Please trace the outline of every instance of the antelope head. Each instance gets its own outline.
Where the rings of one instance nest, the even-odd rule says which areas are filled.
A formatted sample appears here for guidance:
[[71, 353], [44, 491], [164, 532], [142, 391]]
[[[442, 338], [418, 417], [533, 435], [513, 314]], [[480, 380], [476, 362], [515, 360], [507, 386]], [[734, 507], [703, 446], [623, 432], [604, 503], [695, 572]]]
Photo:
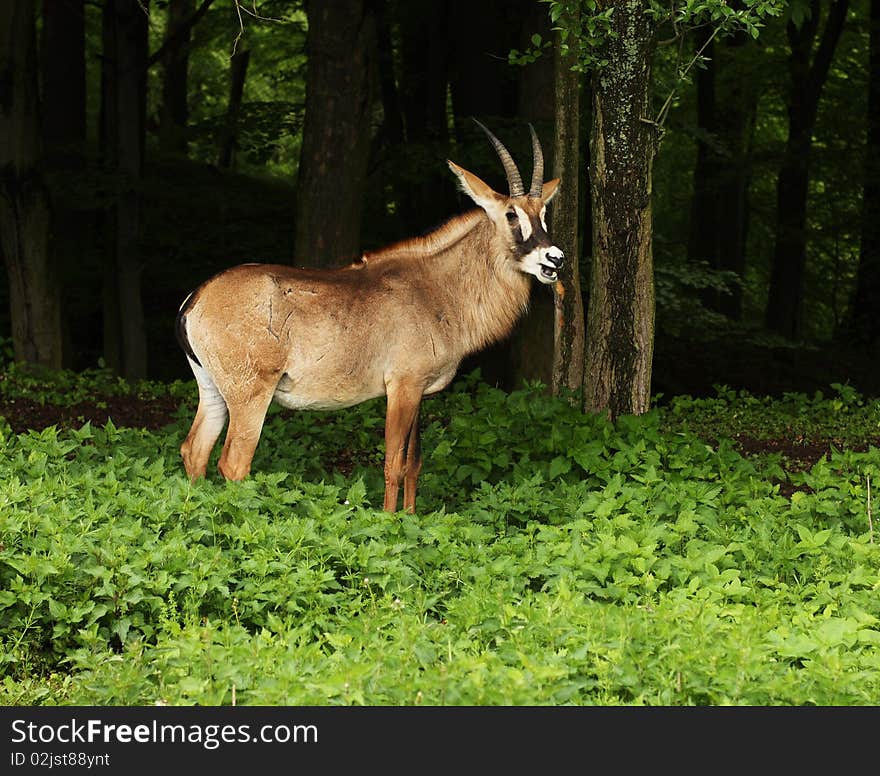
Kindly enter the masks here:
[[552, 242], [547, 232], [546, 207], [558, 189], [559, 178], [543, 182], [543, 155], [541, 146], [534, 129], [530, 123], [533, 152], [533, 173], [530, 189], [526, 195], [519, 171], [506, 147], [483, 124], [475, 120], [487, 136], [501, 159], [508, 181], [509, 195], [505, 196], [495, 191], [479, 177], [448, 160], [448, 164], [458, 178], [461, 189], [485, 212], [500, 234], [507, 236], [509, 250], [520, 272], [532, 275], [545, 285], [558, 281], [558, 272], [564, 264], [564, 252]]

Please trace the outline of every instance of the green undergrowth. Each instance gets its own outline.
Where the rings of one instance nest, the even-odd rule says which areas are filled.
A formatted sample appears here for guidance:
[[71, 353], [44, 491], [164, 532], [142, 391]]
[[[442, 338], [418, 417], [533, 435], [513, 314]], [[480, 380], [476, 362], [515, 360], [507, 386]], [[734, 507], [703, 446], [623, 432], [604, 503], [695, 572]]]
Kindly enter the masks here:
[[[157, 432], [107, 426], [13, 434], [0, 422], [0, 703], [9, 704], [505, 704], [876, 704], [880, 699], [880, 537], [875, 537], [869, 487], [877, 488], [880, 451], [856, 442], [878, 436], [876, 402], [839, 389], [828, 398], [790, 396], [775, 402], [722, 391], [713, 401], [678, 397], [638, 418], [624, 417], [613, 424], [543, 395], [537, 385], [507, 395], [471, 379], [423, 404], [425, 461], [416, 516], [382, 513], [382, 400], [337, 413], [270, 412], [249, 480], [226, 484], [217, 474], [191, 485], [177, 455], [189, 416]], [[846, 442], [808, 470], [788, 474], [803, 489], [785, 497], [774, 480], [777, 459], [741, 456], [729, 437], [749, 417], [766, 431], [784, 420], [787, 434], [842, 428]]]
[[804, 444], [819, 441], [827, 441], [839, 447], [864, 447], [868, 442], [880, 440], [880, 401], [865, 398], [849, 385], [833, 383], [828, 394], [819, 391], [810, 396], [800, 393], [786, 393], [779, 397], [755, 396], [746, 391], [736, 391], [725, 386], [716, 386], [716, 396], [708, 398], [673, 397], [663, 422], [664, 427], [677, 430], [688, 429], [708, 438], [733, 437], [742, 434], [758, 439], [781, 439]]
[[178, 381], [167, 383], [145, 380], [130, 383], [105, 367], [88, 369], [78, 372], [67, 370], [49, 370], [36, 365], [25, 365], [13, 362], [4, 365], [0, 374], [0, 398], [7, 400], [27, 399], [43, 405], [69, 407], [87, 400], [104, 400], [117, 397], [133, 397], [147, 401], [161, 397], [169, 397], [194, 400], [197, 395], [194, 382]]

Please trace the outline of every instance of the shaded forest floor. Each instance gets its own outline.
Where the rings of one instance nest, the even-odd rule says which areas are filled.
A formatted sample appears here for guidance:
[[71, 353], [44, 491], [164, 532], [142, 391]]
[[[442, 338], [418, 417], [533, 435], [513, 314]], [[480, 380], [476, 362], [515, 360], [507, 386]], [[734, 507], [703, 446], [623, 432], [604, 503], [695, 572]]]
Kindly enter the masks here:
[[[143, 398], [131, 395], [98, 397], [77, 402], [68, 406], [40, 402], [22, 397], [12, 398], [0, 397], [0, 416], [5, 417], [14, 433], [24, 433], [30, 430], [39, 431], [53, 425], [61, 429], [79, 428], [87, 422], [102, 427], [109, 419], [118, 427], [131, 427], [157, 431], [178, 421], [180, 414], [180, 400], [170, 396]], [[819, 433], [815, 435], [799, 433], [767, 435], [757, 428], [752, 432], [741, 432], [732, 436], [737, 451], [745, 457], [772, 455], [779, 456], [786, 475], [810, 470], [820, 460], [831, 455], [832, 450], [848, 449], [863, 453], [871, 447], [880, 447], [880, 435], [866, 438], [860, 444]], [[338, 460], [329, 463], [331, 468], [345, 474], [350, 473], [352, 460], [362, 456], [363, 451], [344, 449], [336, 452]], [[793, 485], [787, 477], [783, 479], [774, 478], [782, 494], [789, 497], [797, 490], [811, 490], [805, 485]], [[702, 432], [701, 436], [715, 448], [720, 442], [709, 432]]]
[[15, 434], [31, 430], [40, 431], [52, 425], [65, 429], [78, 428], [87, 422], [97, 426], [104, 426], [110, 418], [116, 427], [131, 427], [158, 430], [175, 421], [180, 400], [170, 397], [143, 399], [133, 396], [114, 396], [110, 397], [98, 397], [66, 406], [40, 402], [25, 398], [8, 399], [0, 396], [0, 416], [4, 416]]

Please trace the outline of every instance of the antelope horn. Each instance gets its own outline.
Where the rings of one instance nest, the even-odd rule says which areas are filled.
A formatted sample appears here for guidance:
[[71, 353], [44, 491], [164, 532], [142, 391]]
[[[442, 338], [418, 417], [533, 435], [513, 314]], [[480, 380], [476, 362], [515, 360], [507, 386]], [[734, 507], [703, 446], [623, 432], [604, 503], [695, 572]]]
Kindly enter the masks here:
[[544, 170], [544, 163], [543, 154], [540, 142], [536, 133], [530, 122], [529, 127], [531, 133], [534, 163], [532, 180], [529, 195], [530, 198], [540, 198], [542, 194]]
[[509, 186], [511, 198], [522, 196], [524, 192], [521, 176], [510, 154], [504, 145], [483, 124], [474, 118], [475, 123], [485, 132], [500, 158], [503, 164], [506, 174]]

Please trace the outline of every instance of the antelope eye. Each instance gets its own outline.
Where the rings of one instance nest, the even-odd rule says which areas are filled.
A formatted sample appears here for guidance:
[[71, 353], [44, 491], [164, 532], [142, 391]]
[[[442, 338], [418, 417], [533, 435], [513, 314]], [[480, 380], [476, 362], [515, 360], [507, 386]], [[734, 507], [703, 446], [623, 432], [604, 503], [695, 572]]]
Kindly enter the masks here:
[[515, 211], [507, 211], [506, 213], [506, 217], [509, 222], [513, 222], [518, 221], [518, 216]]

